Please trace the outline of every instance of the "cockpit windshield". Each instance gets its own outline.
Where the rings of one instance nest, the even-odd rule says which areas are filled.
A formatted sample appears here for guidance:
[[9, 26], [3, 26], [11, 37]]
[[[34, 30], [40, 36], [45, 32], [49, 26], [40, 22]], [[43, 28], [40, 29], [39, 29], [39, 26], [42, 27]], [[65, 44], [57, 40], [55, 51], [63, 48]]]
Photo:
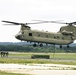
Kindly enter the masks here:
[[21, 35], [22, 33], [22, 31], [18, 31], [20, 32], [17, 34]]

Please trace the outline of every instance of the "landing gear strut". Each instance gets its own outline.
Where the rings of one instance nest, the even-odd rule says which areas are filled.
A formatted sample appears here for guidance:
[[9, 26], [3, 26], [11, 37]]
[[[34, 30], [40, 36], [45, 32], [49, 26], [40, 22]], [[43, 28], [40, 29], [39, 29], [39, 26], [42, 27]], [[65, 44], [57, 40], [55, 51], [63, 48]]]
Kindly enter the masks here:
[[60, 48], [62, 48], [62, 45], [60, 45]]

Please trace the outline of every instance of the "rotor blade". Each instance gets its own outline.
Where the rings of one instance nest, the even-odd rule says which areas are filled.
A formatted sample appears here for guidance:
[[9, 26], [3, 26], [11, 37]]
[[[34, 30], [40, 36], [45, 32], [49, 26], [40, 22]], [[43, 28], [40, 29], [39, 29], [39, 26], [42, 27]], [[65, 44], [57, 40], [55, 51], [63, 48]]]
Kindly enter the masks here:
[[41, 22], [29, 23], [26, 24], [36, 24], [47, 23], [42, 21]]
[[2, 25], [14, 25], [16, 24], [8, 23], [6, 23], [4, 24]]
[[27, 25], [32, 23], [20, 23], [16, 22], [6, 21], [1, 21], [3, 22], [10, 23], [16, 25]]
[[42, 23], [55, 23], [64, 24], [68, 24], [64, 22], [59, 22], [57, 21], [62, 21], [62, 20], [50, 21], [38, 20], [32, 20], [35, 21], [40, 21]]
[[4, 21], [4, 20], [1, 22], [12, 23], [10, 24], [20, 25], [20, 23], [8, 21]]
[[37, 23], [49, 23], [49, 21], [39, 20], [32, 20], [35, 21], [40, 21]]
[[8, 21], [1, 21], [3, 22], [10, 23], [16, 25], [26, 25], [24, 26], [31, 24], [39, 24], [44, 22], [40, 22], [30, 23], [20, 23]]
[[55, 23], [62, 24], [66, 24], [68, 23], [62, 22], [54, 21], [50, 21], [48, 22]]
[[44, 22], [40, 22], [30, 23], [20, 23], [8, 21], [1, 21], [4, 22], [16, 25], [26, 25], [24, 26], [31, 24], [39, 24]]
[[76, 25], [76, 22], [72, 22], [72, 24]]
[[27, 25], [32, 23], [20, 23], [16, 22], [6, 21], [3, 20], [2, 22], [10, 23], [16, 25]]
[[76, 22], [72, 22], [68, 23], [65, 23], [71, 26], [72, 25], [76, 25]]

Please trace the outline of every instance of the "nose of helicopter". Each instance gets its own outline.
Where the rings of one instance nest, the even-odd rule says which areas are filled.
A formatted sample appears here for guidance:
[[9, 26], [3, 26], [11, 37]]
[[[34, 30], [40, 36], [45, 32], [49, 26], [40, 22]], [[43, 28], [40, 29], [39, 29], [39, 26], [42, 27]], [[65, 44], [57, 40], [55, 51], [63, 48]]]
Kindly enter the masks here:
[[16, 36], [15, 34], [15, 38], [19, 39], [19, 41], [21, 36], [17, 34]]

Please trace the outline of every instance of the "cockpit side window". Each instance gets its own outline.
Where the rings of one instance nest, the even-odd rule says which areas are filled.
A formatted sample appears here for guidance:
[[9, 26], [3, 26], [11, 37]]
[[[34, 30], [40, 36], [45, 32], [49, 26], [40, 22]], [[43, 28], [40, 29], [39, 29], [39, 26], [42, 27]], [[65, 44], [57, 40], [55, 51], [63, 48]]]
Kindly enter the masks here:
[[29, 33], [29, 36], [32, 36], [32, 33]]

